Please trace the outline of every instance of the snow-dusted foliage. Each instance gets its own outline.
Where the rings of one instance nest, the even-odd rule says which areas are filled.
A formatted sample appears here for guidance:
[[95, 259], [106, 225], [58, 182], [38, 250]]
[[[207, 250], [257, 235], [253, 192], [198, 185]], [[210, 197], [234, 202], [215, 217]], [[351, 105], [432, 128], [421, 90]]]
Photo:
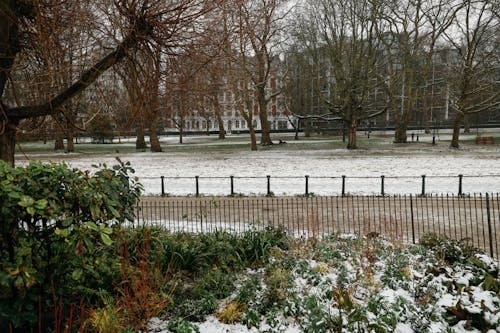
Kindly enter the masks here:
[[500, 328], [500, 304], [498, 270], [497, 263], [487, 256], [472, 249], [462, 247], [458, 242], [433, 236], [427, 238], [424, 245], [405, 247], [392, 244], [378, 238], [332, 237], [319, 241], [298, 242], [288, 250], [276, 250], [271, 258], [260, 267], [248, 268], [237, 276], [234, 290], [230, 296], [218, 302], [218, 309], [198, 322], [191, 322], [177, 318], [155, 319], [151, 321], [150, 332], [333, 332], [498, 332]]

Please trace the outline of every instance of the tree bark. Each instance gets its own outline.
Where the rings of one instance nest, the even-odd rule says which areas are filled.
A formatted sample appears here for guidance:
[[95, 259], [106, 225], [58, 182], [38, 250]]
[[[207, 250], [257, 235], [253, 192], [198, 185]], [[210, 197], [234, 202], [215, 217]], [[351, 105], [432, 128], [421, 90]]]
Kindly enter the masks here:
[[258, 150], [257, 145], [257, 140], [255, 130], [252, 123], [252, 125], [249, 126], [249, 131], [251, 143], [251, 151], [256, 151]]
[[270, 132], [270, 127], [268, 119], [267, 106], [267, 101], [265, 95], [265, 87], [257, 87], [258, 95], [259, 113], [259, 117], [261, 124], [261, 145], [272, 145], [273, 143], [271, 139]]
[[357, 137], [356, 133], [357, 125], [357, 119], [353, 118], [354, 119], [351, 119], [347, 125], [348, 129], [348, 140], [347, 149], [357, 149]]
[[66, 137], [67, 140], [66, 149], [67, 152], [73, 152], [75, 151], [74, 140], [74, 132], [72, 128], [67, 128]]
[[[431, 112], [430, 108], [425, 105], [424, 105], [422, 117], [422, 126], [426, 134], [430, 134], [431, 132], [429, 114], [430, 116]], [[425, 103], [427, 103], [426, 101]]]
[[219, 107], [216, 107], [215, 112], [216, 117], [219, 130], [219, 132], [218, 139], [223, 140], [225, 139], [225, 132], [224, 123], [222, 117], [221, 112]]
[[63, 130], [59, 124], [56, 125], [55, 137], [54, 146], [54, 150], [63, 150], [65, 149], [64, 142], [64, 137]]
[[397, 121], [395, 124], [395, 138], [394, 142], [397, 143], [407, 143], [407, 124], [401, 121]]
[[[66, 102], [84, 90], [89, 86], [105, 71], [123, 59], [130, 48], [135, 47], [138, 41], [135, 35], [129, 36], [112, 51], [88, 70], [82, 74], [79, 80], [78, 80], [61, 93], [46, 103], [41, 105], [25, 106], [10, 108], [4, 106], [4, 112], [5, 116], [0, 119], [6, 128], [11, 128], [2, 132], [2, 146], [0, 146], [0, 155], [2, 159], [13, 164], [14, 160], [15, 135], [16, 131], [12, 129], [12, 126], [17, 126], [21, 120], [55, 114], [58, 112], [58, 108]], [[5, 68], [2, 72], [6, 72]]]
[[151, 152], [162, 152], [162, 150], [157, 132], [157, 127], [156, 120], [151, 120], [149, 126], [150, 148]]
[[453, 148], [459, 148], [459, 142], [460, 128], [464, 118], [464, 114], [462, 111], [458, 111], [456, 114], [453, 124], [453, 131], [451, 145], [449, 145]]
[[5, 127], [0, 129], [1, 138], [0, 145], [1, 143], [0, 150], [0, 158], [6, 162], [14, 166], [15, 147], [16, 141], [17, 123], [6, 123]]
[[137, 138], [136, 139], [136, 149], [138, 150], [142, 150], [147, 149], [147, 144], [145, 140], [144, 127], [143, 119], [139, 119], [139, 122], [136, 131]]
[[183, 125], [183, 120], [181, 120], [181, 123], [179, 129], [179, 143], [182, 144], [183, 142], [183, 133], [184, 135], [183, 129], [184, 123]]
[[464, 132], [465, 133], [470, 133], [470, 126], [469, 115], [468, 113], [464, 113], [463, 116]]

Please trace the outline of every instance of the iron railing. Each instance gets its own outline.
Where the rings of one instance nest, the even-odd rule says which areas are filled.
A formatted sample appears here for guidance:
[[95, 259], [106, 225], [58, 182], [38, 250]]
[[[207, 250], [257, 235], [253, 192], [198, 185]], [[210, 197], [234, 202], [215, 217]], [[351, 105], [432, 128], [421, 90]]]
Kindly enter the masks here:
[[[141, 182], [146, 183], [151, 190], [149, 194], [165, 196], [172, 195], [193, 195], [197, 196], [208, 195], [273, 195], [283, 193], [290, 195], [303, 195], [307, 196], [313, 194], [327, 195], [376, 194], [384, 195], [389, 194], [416, 194], [424, 196], [433, 193], [453, 193], [459, 195], [469, 193], [489, 191], [497, 192], [500, 188], [500, 174], [466, 175], [452, 175], [393, 176], [389, 175], [371, 176], [348, 176], [344, 175], [334, 176], [273, 176], [269, 175], [261, 176], [237, 176], [233, 175], [227, 176], [175, 176], [141, 177]], [[364, 182], [369, 182], [369, 193], [360, 193], [360, 185]]]
[[343, 196], [247, 197], [143, 197], [137, 208], [135, 225], [159, 225], [173, 231], [192, 232], [212, 232], [218, 230], [241, 232], [251, 229], [269, 226], [282, 227], [291, 235], [298, 237], [320, 237], [324, 235], [334, 233], [364, 235], [379, 234], [395, 242], [416, 243], [424, 233], [433, 233], [464, 241], [469, 245], [482, 249], [491, 256], [499, 259], [500, 227], [500, 194], [486, 194], [471, 195], [445, 195]]

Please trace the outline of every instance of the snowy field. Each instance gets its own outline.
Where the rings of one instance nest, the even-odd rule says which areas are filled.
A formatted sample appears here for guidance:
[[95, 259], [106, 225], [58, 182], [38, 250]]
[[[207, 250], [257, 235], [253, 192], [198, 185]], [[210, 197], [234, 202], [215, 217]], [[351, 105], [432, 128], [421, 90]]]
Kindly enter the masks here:
[[[244, 136], [223, 142], [207, 141], [206, 137], [186, 137], [184, 146], [178, 145], [175, 137], [163, 138], [163, 142], [168, 149], [162, 153], [143, 152], [92, 154], [36, 153], [16, 156], [17, 164], [22, 165], [28, 160], [63, 161], [74, 167], [92, 171], [92, 164], [104, 163], [114, 165], [116, 156], [131, 163], [144, 187], [146, 195], [157, 195], [161, 193], [161, 176], [165, 176], [165, 192], [170, 195], [191, 195], [195, 193], [195, 176], [199, 176], [199, 191], [201, 195], [230, 195], [230, 176], [234, 176], [234, 192], [246, 195], [267, 194], [267, 175], [271, 176], [271, 191], [276, 195], [299, 195], [305, 192], [305, 175], [309, 176], [309, 192], [318, 195], [331, 195], [340, 194], [342, 189], [342, 176], [346, 175], [345, 192], [352, 194], [379, 194], [381, 190], [381, 175], [385, 176], [385, 194], [398, 194], [421, 193], [422, 175], [426, 175], [425, 188], [426, 193], [458, 193], [459, 175], [463, 175], [463, 193], [500, 192], [500, 150], [498, 145], [482, 145], [466, 144], [459, 150], [450, 149], [444, 133], [435, 147], [429, 144], [431, 137], [421, 135], [420, 142], [401, 147], [391, 144], [390, 138], [378, 145], [351, 151], [344, 149], [328, 149], [326, 142], [321, 146], [321, 140], [310, 140], [312, 149], [305, 148], [309, 142], [302, 138], [298, 142], [289, 137], [286, 145], [277, 145], [254, 152], [248, 151], [248, 138]], [[224, 145], [232, 145], [232, 149], [219, 149]], [[133, 145], [122, 141], [122, 146]], [[177, 151], [175, 147], [184, 147]]]

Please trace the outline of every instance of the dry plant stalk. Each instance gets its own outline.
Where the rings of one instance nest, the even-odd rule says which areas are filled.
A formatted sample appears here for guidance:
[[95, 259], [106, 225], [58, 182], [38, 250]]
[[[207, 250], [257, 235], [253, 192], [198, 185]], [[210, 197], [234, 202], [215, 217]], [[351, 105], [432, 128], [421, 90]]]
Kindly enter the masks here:
[[308, 215], [307, 222], [307, 226], [308, 232], [310, 232], [309, 238], [315, 239], [316, 240], [319, 238], [320, 234], [320, 223], [317, 211], [313, 211]]
[[170, 263], [165, 273], [160, 266], [160, 254], [158, 253], [154, 262], [150, 261], [151, 239], [150, 230], [144, 229], [145, 235], [140, 245], [140, 250], [136, 263], [132, 263], [128, 249], [128, 245], [124, 238], [122, 240], [123, 243], [121, 247], [123, 260], [121, 266], [121, 271], [122, 281], [117, 288], [121, 295], [117, 305], [123, 310], [124, 319], [126, 326], [138, 330], [146, 329], [148, 321], [152, 318], [162, 313], [171, 302], [175, 284], [172, 284], [167, 291], [164, 291], [166, 283], [172, 278]]

